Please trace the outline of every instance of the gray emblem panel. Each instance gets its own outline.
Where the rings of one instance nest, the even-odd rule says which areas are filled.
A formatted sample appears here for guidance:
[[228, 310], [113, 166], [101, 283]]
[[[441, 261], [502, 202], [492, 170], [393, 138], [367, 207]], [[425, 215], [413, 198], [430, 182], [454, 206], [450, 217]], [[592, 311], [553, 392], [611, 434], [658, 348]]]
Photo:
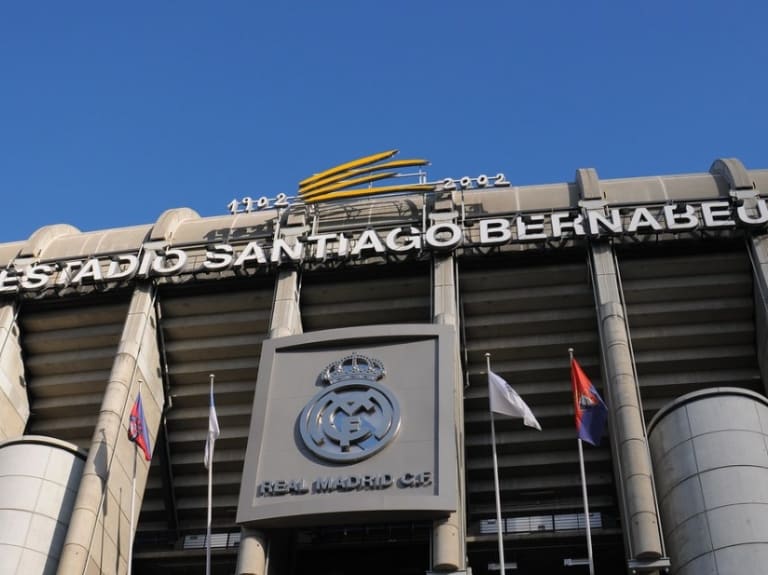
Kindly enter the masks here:
[[455, 331], [449, 326], [421, 324], [372, 326], [316, 332], [266, 341], [263, 345], [238, 508], [237, 522], [255, 527], [313, 525], [337, 523], [436, 518], [454, 511], [457, 505], [458, 463], [454, 396], [460, 383], [456, 372]]

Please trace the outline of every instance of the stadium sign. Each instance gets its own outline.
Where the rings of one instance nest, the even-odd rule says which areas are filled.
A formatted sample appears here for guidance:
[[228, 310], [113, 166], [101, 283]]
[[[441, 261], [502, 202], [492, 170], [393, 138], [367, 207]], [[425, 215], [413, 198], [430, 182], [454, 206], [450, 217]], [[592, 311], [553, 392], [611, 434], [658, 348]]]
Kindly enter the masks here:
[[330, 260], [360, 259], [372, 256], [404, 255], [430, 251], [449, 251], [463, 248], [492, 247], [512, 243], [536, 244], [570, 239], [654, 235], [733, 230], [740, 228], [764, 228], [768, 222], [768, 205], [764, 199], [755, 199], [752, 206], [734, 204], [726, 200], [647, 206], [556, 211], [541, 213], [521, 213], [508, 216], [466, 220], [461, 224], [454, 220], [434, 222], [423, 229], [412, 225], [383, 229], [370, 228], [355, 233], [343, 232], [314, 234], [302, 230], [293, 237], [279, 237], [240, 243], [216, 243], [205, 246], [173, 247], [160, 250], [145, 246], [133, 253], [19, 265], [15, 263], [0, 271], [0, 294], [41, 291], [50, 288], [76, 287], [91, 284], [105, 285], [146, 278], [229, 271], [246, 272], [255, 268]]

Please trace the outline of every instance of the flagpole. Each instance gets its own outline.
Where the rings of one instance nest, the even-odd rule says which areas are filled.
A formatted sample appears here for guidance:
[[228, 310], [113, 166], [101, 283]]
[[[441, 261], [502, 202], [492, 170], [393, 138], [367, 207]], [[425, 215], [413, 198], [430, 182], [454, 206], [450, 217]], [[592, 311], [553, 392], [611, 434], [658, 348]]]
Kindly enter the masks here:
[[[209, 454], [208, 467], [207, 518], [206, 543], [206, 575], [210, 575], [211, 571], [211, 544], [210, 540], [211, 536], [212, 512], [212, 481], [213, 459], [213, 450], [211, 449]], [[210, 403], [213, 396], [214, 374], [210, 374], [209, 418], [208, 437], [209, 446], [214, 441], [210, 427]]]
[[[505, 564], [503, 538], [503, 532], [501, 518], [501, 512], [500, 493], [496, 444], [494, 415], [493, 411], [489, 409], [491, 422], [491, 432], [494, 479], [495, 496], [497, 528], [498, 534], [498, 547], [500, 567], [500, 571], [501, 575], [506, 575]], [[490, 353], [485, 353], [488, 374], [490, 374]]]
[[583, 455], [582, 440], [578, 438], [578, 442], [580, 466], [582, 489], [584, 511], [586, 527], [587, 547], [589, 566], [589, 571], [590, 575], [594, 575], [594, 568], [591, 535], [591, 528], [590, 524], [589, 511], [585, 473], [584, 459]]
[[[582, 441], [581, 438], [577, 438], [579, 455], [581, 482], [585, 522], [586, 526], [587, 549], [589, 566], [589, 574], [594, 575], [594, 567], [589, 510], [583, 451]], [[573, 361], [573, 348], [568, 349], [571, 364]], [[574, 397], [576, 397], [576, 391], [573, 389]]]
[[[129, 545], [127, 567], [127, 574], [132, 575], [132, 569], [133, 546], [134, 534], [135, 508], [136, 481], [137, 461], [137, 454], [138, 442], [134, 446], [133, 470], [131, 494], [131, 510], [130, 517], [129, 540]], [[143, 379], [138, 379], [139, 389], [137, 397], [141, 394]]]

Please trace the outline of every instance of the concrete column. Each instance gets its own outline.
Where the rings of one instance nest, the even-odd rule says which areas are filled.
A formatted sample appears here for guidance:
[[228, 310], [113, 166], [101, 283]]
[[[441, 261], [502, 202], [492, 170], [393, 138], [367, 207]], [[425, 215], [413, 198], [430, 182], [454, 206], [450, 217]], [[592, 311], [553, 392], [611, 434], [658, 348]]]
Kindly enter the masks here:
[[[754, 274], [754, 299], [757, 357], [765, 392], [768, 393], [768, 234], [748, 235], [747, 243]], [[721, 158], [714, 161], [709, 171], [715, 176], [722, 178], [727, 182], [729, 189], [729, 195], [738, 206], [746, 210], [750, 217], [758, 219], [760, 214], [757, 208], [760, 192], [751, 176], [742, 163], [737, 158]]]
[[285, 269], [279, 271], [276, 284], [274, 302], [270, 324], [270, 338], [285, 337], [303, 333], [299, 303], [299, 274], [297, 270]]
[[[631, 353], [627, 320], [622, 304], [619, 276], [612, 246], [608, 240], [594, 240], [589, 246], [592, 274], [601, 339], [601, 349], [611, 433], [611, 446], [622, 511], [622, 520], [630, 564], [644, 571], [642, 563], [652, 563], [664, 555], [658, 517], [657, 504], [639, 391]], [[577, 179], [582, 195], [581, 206], [586, 210], [603, 210], [604, 202], [600, 189], [596, 172], [590, 169], [577, 171]]]
[[[295, 269], [279, 269], [276, 283], [274, 301], [270, 325], [270, 337], [274, 338], [300, 334], [303, 333], [299, 303], [299, 272]], [[241, 575], [265, 575], [267, 555], [266, 551], [268, 543], [266, 533], [245, 527], [241, 529], [241, 539], [236, 574]]]
[[58, 562], [69, 522], [86, 457], [85, 453], [74, 445], [57, 439], [41, 436], [25, 436], [0, 443], [0, 573], [7, 575], [52, 575]]
[[643, 415], [639, 401], [639, 394], [633, 368], [623, 309], [619, 301], [611, 298], [610, 293], [616, 289], [616, 275], [605, 269], [609, 259], [612, 266], [613, 260], [610, 246], [597, 244], [592, 249], [594, 282], [598, 300], [598, 320], [601, 325], [601, 349], [606, 377], [609, 412], [613, 430], [612, 444], [613, 456], [618, 459], [620, 469], [617, 478], [623, 488], [624, 514], [622, 518], [628, 537], [631, 558], [654, 559], [663, 556], [648, 447], [643, 427]]
[[[765, 392], [768, 393], [768, 235], [749, 235], [747, 243], [754, 274], [754, 300], [757, 358]], [[754, 189], [745, 190], [731, 189], [731, 195], [749, 212], [752, 217], [757, 217], [756, 203], [759, 196], [759, 191]]]
[[[433, 546], [432, 569], [436, 571], [454, 572], [466, 570], [466, 554], [465, 550], [466, 532], [465, 506], [463, 389], [459, 357], [459, 340], [457, 336], [455, 353], [456, 369], [456, 380], [454, 384], [456, 433], [454, 438], [457, 443], [458, 463], [457, 469], [459, 490], [456, 505], [457, 511], [445, 518], [434, 521], [432, 538]], [[433, 323], [451, 326], [458, 331], [457, 288], [457, 281], [454, 257], [450, 255], [435, 255], [433, 266]], [[432, 221], [454, 221], [457, 215], [453, 209], [453, 203], [446, 200], [434, 207], [442, 209], [431, 214]]]
[[768, 394], [768, 235], [750, 236], [748, 244], [755, 274], [754, 282], [755, 286], [754, 291], [755, 322], [756, 334], [756, 343], [758, 363], [765, 390]]
[[12, 302], [0, 306], [0, 441], [18, 437], [23, 434], [29, 415], [29, 404], [26, 389], [24, 365], [20, 347], [18, 326], [16, 320], [16, 307]]
[[237, 568], [236, 573], [239, 575], [264, 575], [266, 566], [266, 538], [265, 533], [247, 528], [241, 528], [241, 539], [238, 556]]
[[156, 441], [164, 402], [158, 346], [153, 286], [141, 285], [134, 291], [113, 365], [78, 490], [57, 573], [61, 575], [113, 573], [120, 575], [126, 573], [129, 547], [132, 536], [130, 529], [132, 478], [135, 472], [136, 480], [135, 518], [137, 524], [150, 464], [128, 437], [129, 415], [139, 390], [139, 380], [143, 380], [142, 402], [153, 449]]
[[768, 490], [768, 399], [752, 391], [735, 388], [711, 388], [682, 396], [660, 410], [649, 424], [649, 434], [663, 521], [663, 527], [671, 558], [673, 575], [713, 575], [765, 573], [768, 562]]

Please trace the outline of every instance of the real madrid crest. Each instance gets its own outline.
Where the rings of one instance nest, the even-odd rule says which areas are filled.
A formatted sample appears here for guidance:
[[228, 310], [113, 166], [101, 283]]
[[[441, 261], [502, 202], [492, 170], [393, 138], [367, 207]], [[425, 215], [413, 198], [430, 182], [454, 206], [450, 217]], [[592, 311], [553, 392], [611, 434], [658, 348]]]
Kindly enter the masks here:
[[352, 354], [328, 366], [321, 374], [321, 379], [328, 387], [313, 397], [303, 410], [299, 422], [300, 436], [306, 447], [319, 458], [334, 462], [352, 463], [363, 460], [380, 451], [395, 438], [400, 428], [400, 411], [398, 403], [391, 391], [379, 383], [387, 374], [381, 361], [358, 354]]

